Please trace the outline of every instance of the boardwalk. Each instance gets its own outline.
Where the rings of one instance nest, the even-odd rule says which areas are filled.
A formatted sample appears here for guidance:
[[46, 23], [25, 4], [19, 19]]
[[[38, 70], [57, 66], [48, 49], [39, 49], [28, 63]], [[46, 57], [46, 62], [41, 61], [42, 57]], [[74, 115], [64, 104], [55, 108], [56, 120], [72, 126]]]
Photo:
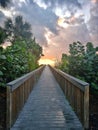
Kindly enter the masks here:
[[83, 129], [80, 122], [79, 121], [72, 109], [69, 105], [63, 93], [55, 79], [52, 74], [48, 67], [49, 66], [46, 66], [38, 82], [35, 86], [29, 97], [27, 101], [18, 118], [15, 123], [11, 129], [12, 130], [81, 130]]

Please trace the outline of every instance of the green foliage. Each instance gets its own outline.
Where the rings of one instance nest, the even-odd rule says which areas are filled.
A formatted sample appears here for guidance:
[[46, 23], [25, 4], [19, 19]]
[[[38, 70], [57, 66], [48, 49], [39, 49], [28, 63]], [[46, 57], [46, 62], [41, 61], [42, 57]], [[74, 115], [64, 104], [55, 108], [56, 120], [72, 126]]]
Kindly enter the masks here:
[[62, 54], [62, 58], [61, 63], [59, 66], [59, 68], [65, 72], [66, 72], [80, 79], [90, 83], [91, 88], [94, 90], [98, 91], [98, 84], [97, 86], [98, 82], [98, 57], [97, 50], [98, 52], [98, 47], [94, 48], [93, 44], [90, 42], [87, 43], [86, 46], [82, 46], [84, 45], [80, 42], [73, 42], [75, 43], [71, 44], [70, 43], [69, 50], [70, 55], [64, 54]]
[[69, 49], [70, 47], [70, 52], [69, 50], [70, 54], [68, 57], [69, 57], [68, 60], [69, 61], [68, 68], [68, 73], [74, 76], [80, 76], [80, 73], [82, 76], [82, 66], [81, 66], [83, 62], [84, 54], [85, 54], [84, 47], [82, 44], [83, 43], [77, 42], [72, 43], [74, 44], [70, 44]]
[[[7, 47], [4, 51], [4, 48], [0, 54], [0, 82], [2, 83], [6, 83], [15, 79], [26, 73], [27, 73], [33, 70], [38, 67], [38, 66], [37, 62], [40, 56], [41, 53], [43, 53], [39, 51], [39, 55], [38, 56], [38, 51], [36, 47], [33, 46], [33, 44], [32, 44], [32, 48], [29, 48], [32, 50], [31, 53], [25, 40], [16, 40], [12, 45], [12, 46]], [[35, 50], [37, 51], [37, 56], [35, 52], [33, 53], [33, 50]], [[34, 44], [38, 46], [38, 44], [34, 43]]]
[[63, 69], [61, 70], [68, 73], [68, 63], [69, 65], [68, 60], [68, 56], [66, 54], [62, 54], [61, 64], [59, 64], [59, 69]]
[[[15, 26], [13, 23], [11, 19], [10, 19], [6, 22], [5, 23], [5, 27], [6, 29], [2, 29], [2, 32], [0, 34], [0, 40], [1, 42], [5, 40], [6, 38], [6, 37], [3, 37], [3, 34], [5, 34], [5, 31], [3, 30], [6, 30], [7, 38], [8, 38], [9, 37], [13, 37], [14, 34], [14, 40], [12, 40], [12, 45], [8, 47], [5, 49], [3, 49], [2, 45], [0, 48], [0, 86], [5, 86], [7, 82], [9, 82], [37, 68], [38, 66], [38, 61], [40, 57], [42, 54], [42, 47], [37, 44], [35, 40], [35, 38], [30, 38], [32, 34], [30, 31], [31, 30], [31, 26], [26, 22], [25, 23], [22, 21], [22, 17], [18, 16], [20, 17], [16, 17], [16, 21]], [[17, 29], [15, 29], [15, 28], [17, 24]], [[18, 21], [19, 23], [19, 28], [18, 25]], [[27, 35], [27, 37], [24, 36]], [[20, 19], [20, 23], [19, 21]]]
[[30, 71], [31, 71], [38, 67], [38, 64], [36, 62], [36, 56], [34, 55], [31, 54], [33, 53], [29, 52], [28, 55], [28, 66]]

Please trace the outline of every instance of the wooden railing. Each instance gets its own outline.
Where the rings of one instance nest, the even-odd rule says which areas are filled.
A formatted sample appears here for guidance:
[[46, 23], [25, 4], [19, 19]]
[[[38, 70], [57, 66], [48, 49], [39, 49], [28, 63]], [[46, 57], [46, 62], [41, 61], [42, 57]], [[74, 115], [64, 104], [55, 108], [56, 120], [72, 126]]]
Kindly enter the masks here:
[[23, 107], [33, 87], [35, 83], [36, 83], [44, 68], [44, 66], [39, 67], [41, 68], [36, 69], [36, 70], [29, 73], [11, 82], [7, 84], [7, 130], [9, 130], [12, 126], [16, 120], [19, 114], [19, 113]]
[[65, 95], [73, 109], [76, 113], [79, 118], [85, 129], [88, 129], [89, 127], [89, 84], [76, 78], [69, 75], [57, 69], [50, 67], [56, 79], [60, 85]]

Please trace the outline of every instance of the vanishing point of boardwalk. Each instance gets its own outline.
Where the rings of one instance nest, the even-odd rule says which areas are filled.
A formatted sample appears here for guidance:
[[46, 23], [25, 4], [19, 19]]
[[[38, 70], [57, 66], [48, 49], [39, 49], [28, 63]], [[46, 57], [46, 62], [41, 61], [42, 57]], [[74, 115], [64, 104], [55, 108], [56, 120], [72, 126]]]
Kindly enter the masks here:
[[48, 66], [46, 66], [38, 82], [35, 86], [29, 97], [27, 101], [18, 118], [15, 123], [11, 129], [12, 130], [81, 130], [83, 129], [81, 124], [70, 106], [63, 93], [60, 87], [56, 81], [50, 70]]

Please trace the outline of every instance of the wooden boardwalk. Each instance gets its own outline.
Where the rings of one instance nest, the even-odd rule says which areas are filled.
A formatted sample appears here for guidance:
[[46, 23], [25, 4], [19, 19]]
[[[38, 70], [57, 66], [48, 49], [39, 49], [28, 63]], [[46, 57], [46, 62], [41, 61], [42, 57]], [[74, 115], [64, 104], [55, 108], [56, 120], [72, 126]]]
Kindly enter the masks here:
[[83, 130], [83, 128], [79, 120], [73, 111], [71, 107], [65, 97], [61, 89], [51, 72], [48, 66], [46, 66], [38, 82], [33, 89], [33, 90], [30, 95], [21, 112], [15, 123], [11, 129], [12, 130]]

